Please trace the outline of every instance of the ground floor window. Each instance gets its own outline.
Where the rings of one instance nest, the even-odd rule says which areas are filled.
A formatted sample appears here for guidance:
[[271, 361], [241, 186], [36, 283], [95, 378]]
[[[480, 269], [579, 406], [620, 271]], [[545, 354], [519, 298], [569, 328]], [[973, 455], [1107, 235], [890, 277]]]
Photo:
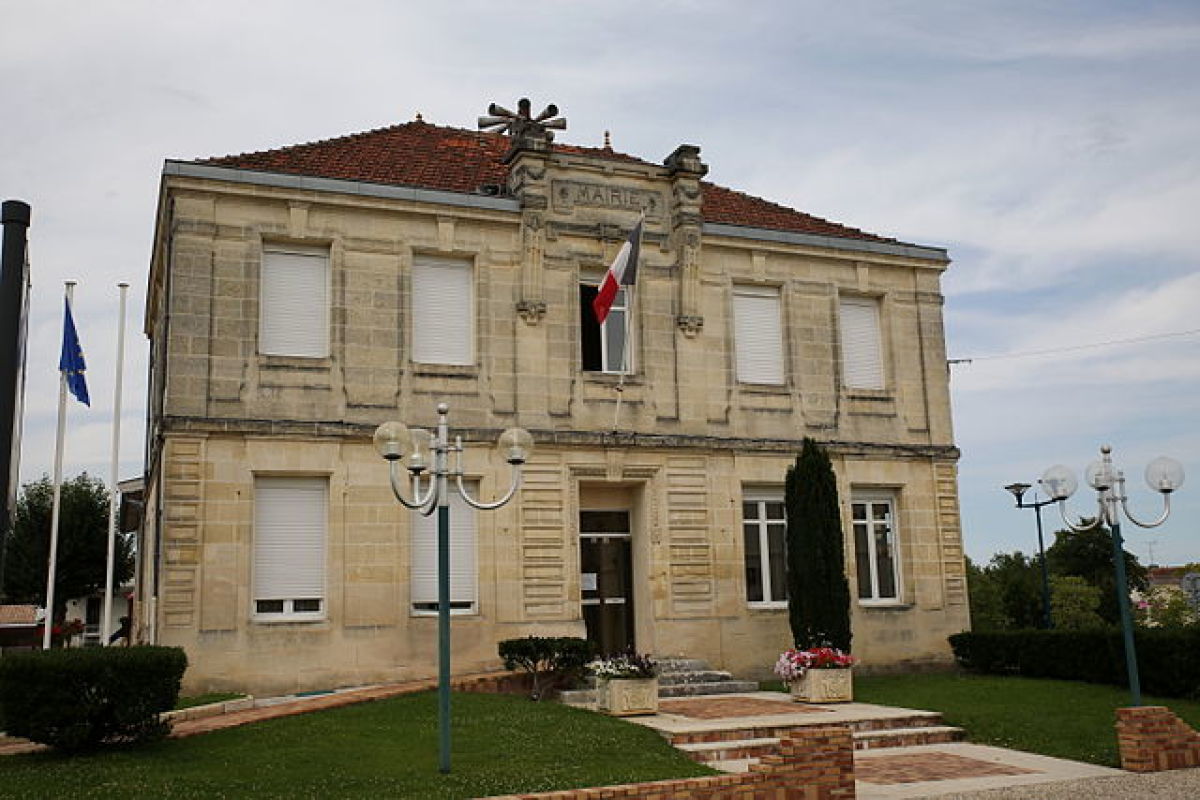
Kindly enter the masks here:
[[747, 600], [750, 605], [774, 607], [786, 605], [787, 597], [786, 562], [786, 519], [781, 495], [747, 495], [743, 502], [743, 522], [745, 573]]
[[[467, 614], [476, 612], [477, 602], [476, 527], [477, 511], [466, 503], [451, 484], [449, 507], [450, 610], [452, 614]], [[438, 609], [438, 513], [436, 509], [428, 518], [411, 511], [412, 525], [411, 606], [415, 614], [437, 613]], [[466, 487], [473, 497], [478, 497], [478, 482], [466, 482]]]
[[900, 600], [899, 562], [895, 518], [895, 498], [890, 495], [862, 495], [855, 493], [851, 504], [858, 591], [858, 597], [861, 602], [896, 602]]
[[327, 530], [328, 479], [324, 477], [259, 477], [255, 482], [253, 592], [253, 610], [256, 618], [303, 619], [319, 619], [324, 617], [325, 557]]

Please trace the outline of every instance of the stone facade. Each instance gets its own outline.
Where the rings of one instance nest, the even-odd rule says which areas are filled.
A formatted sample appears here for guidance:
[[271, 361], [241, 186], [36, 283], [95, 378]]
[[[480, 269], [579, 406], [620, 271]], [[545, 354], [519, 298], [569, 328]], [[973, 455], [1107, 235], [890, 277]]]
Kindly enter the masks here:
[[[949, 664], [947, 636], [969, 627], [939, 283], [948, 262], [943, 251], [870, 238], [798, 233], [708, 221], [698, 148], [682, 146], [660, 166], [579, 148], [517, 148], [507, 157], [507, 186], [473, 194], [171, 161], [165, 168], [145, 321], [152, 346], [150, 448], [136, 624], [139, 638], [188, 649], [187, 690], [235, 688], [264, 692], [427, 677], [435, 672], [435, 618], [410, 610], [411, 518], [391, 496], [386, 467], [371, 447], [371, 433], [385, 419], [431, 428], [437, 402], [449, 403], [452, 427], [467, 443], [465, 469], [487, 500], [508, 487], [508, 467], [491, 446], [500, 430], [519, 424], [538, 441], [519, 496], [505, 508], [476, 515], [476, 606], [454, 620], [454, 671], [475, 671], [497, 665], [496, 641], [524, 635], [581, 635], [580, 510], [621, 509], [630, 512], [634, 639], [640, 651], [699, 657], [740, 674], [764, 677], [789, 639], [786, 609], [748, 603], [742, 498], [748, 490], [777, 490], [805, 435], [827, 443], [836, 469], [847, 528], [847, 567], [855, 595], [856, 565], [850, 503], [857, 491], [887, 492], [894, 499], [897, 596], [892, 602], [854, 604], [854, 652], [868, 668]], [[328, 480], [323, 603], [320, 619], [264, 620], [254, 614], [255, 480], [264, 476], [310, 476]], [[259, 353], [260, 285], [264, 251], [274, 246], [316, 248], [329, 255], [329, 309], [329, 355], [303, 358]], [[580, 369], [580, 281], [603, 273], [643, 208], [646, 216], [631, 338], [633, 370], [623, 381], [620, 415], [614, 430], [618, 375]], [[444, 365], [414, 362], [411, 306], [413, 261], [430, 256], [459, 259], [471, 268], [474, 364]], [[736, 379], [733, 288], [762, 286], [779, 293], [785, 380], [777, 385], [745, 384]], [[838, 299], [849, 296], [878, 301], [884, 388], [853, 390], [843, 386]]]

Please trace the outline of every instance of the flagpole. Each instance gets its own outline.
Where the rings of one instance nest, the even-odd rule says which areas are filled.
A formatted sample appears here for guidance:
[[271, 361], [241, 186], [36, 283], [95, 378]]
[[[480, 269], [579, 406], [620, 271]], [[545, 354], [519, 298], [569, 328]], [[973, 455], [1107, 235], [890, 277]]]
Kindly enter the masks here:
[[[67, 378], [66, 372], [60, 369], [60, 384], [54, 468], [51, 532], [48, 565], [46, 601], [46, 611], [43, 636], [43, 649], [50, 649], [53, 623], [58, 535], [59, 529], [63, 455], [66, 418]], [[72, 304], [75, 281], [65, 281], [65, 296], [68, 307]]]
[[111, 476], [105, 590], [105, 602], [100, 642], [102, 646], [107, 646], [112, 627], [113, 587], [114, 580], [115, 544], [117, 530], [119, 449], [120, 439], [122, 388], [126, 311], [126, 297], [129, 284], [123, 281], [118, 284], [120, 293], [115, 386], [110, 471]]
[[[616, 388], [617, 400], [614, 413], [613, 432], [619, 431], [619, 418], [623, 397], [625, 377], [629, 370], [629, 347], [633, 332], [634, 315], [633, 311], [634, 293], [634, 284], [629, 284], [623, 287], [626, 291], [626, 330], [623, 342], [622, 363], [622, 368]], [[646, 216], [645, 208], [643, 209], [638, 220], [638, 239], [636, 251], [640, 260], [640, 248], [644, 221]]]

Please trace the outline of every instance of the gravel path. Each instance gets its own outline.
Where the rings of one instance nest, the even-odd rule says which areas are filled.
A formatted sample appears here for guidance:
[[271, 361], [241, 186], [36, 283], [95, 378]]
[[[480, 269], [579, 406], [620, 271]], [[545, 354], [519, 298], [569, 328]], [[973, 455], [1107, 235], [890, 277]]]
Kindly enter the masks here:
[[1082, 797], [1091, 800], [1138, 800], [1143, 797], [1158, 800], [1195, 800], [1200, 797], [1200, 768], [1144, 774], [1134, 774], [1029, 785], [943, 795], [938, 795], [938, 800], [1077, 800]]

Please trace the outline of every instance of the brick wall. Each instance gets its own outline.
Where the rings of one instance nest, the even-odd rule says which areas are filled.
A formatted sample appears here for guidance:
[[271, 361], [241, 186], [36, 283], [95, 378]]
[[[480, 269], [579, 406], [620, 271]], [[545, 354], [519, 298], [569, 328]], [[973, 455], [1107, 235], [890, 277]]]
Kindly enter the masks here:
[[1158, 706], [1118, 708], [1116, 725], [1122, 768], [1137, 772], [1151, 772], [1200, 766], [1200, 733], [1186, 724], [1165, 707]]
[[852, 800], [855, 796], [852, 736], [848, 727], [840, 726], [813, 726], [789, 733], [782, 741], [777, 753], [766, 757], [748, 773], [556, 791], [543, 793], [510, 795], [495, 800], [659, 800]]

